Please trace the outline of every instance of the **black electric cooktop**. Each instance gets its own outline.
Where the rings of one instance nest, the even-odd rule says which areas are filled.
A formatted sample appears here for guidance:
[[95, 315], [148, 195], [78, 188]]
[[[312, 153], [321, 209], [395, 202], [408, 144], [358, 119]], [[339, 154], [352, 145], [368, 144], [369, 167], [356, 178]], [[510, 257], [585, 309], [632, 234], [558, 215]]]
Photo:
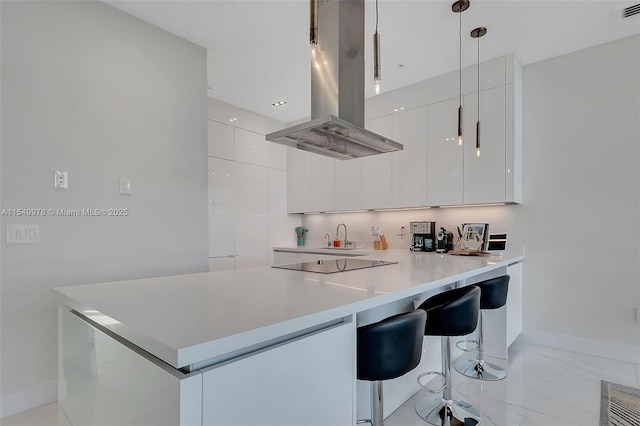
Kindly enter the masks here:
[[312, 262], [306, 262], [290, 264], [274, 265], [271, 267], [275, 268], [327, 274], [381, 266], [393, 264], [397, 264], [398, 262], [359, 259], [351, 258], [339, 258], [341, 259], [319, 260]]

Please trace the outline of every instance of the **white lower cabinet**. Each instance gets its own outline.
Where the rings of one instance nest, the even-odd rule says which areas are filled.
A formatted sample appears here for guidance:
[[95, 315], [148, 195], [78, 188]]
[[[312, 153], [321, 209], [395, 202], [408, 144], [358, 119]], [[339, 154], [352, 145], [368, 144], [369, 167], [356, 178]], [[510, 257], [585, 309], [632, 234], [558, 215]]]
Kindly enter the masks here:
[[355, 348], [355, 324], [350, 322], [295, 339], [242, 358], [233, 360], [203, 373], [202, 387], [203, 393], [202, 420], [204, 425], [219, 426], [318, 426], [354, 424]]
[[507, 310], [506, 320], [507, 334], [506, 342], [509, 347], [522, 332], [523, 293], [523, 262], [519, 262], [508, 266], [507, 272], [510, 277], [506, 306]]
[[140, 425], [193, 426], [202, 424], [202, 376], [185, 374], [168, 366], [137, 348], [126, 346], [61, 306], [59, 312], [59, 345], [60, 349], [58, 407], [72, 426], [95, 425]]
[[[471, 139], [470, 135], [463, 134], [463, 146], [458, 144], [457, 130], [458, 126], [457, 119], [459, 102], [457, 98], [428, 105], [428, 116], [429, 124], [428, 128], [427, 159], [428, 176], [427, 181], [427, 204], [431, 206], [452, 205], [459, 205], [463, 203], [463, 147]], [[467, 112], [463, 111], [465, 121], [468, 116]]]

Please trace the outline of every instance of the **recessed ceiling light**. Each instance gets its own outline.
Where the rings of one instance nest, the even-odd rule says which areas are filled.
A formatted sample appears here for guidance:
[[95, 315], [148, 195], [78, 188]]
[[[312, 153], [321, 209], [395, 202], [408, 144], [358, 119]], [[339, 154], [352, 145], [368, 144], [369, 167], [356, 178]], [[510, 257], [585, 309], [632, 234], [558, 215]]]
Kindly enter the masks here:
[[237, 117], [233, 117], [228, 120], [231, 122], [233, 122], [238, 120]]
[[278, 101], [271, 104], [274, 105], [272, 106], [278, 107], [286, 104], [288, 102], [284, 101]]
[[395, 107], [394, 112], [396, 112], [404, 111], [405, 108], [403, 107], [399, 107], [401, 108], [396, 108]]

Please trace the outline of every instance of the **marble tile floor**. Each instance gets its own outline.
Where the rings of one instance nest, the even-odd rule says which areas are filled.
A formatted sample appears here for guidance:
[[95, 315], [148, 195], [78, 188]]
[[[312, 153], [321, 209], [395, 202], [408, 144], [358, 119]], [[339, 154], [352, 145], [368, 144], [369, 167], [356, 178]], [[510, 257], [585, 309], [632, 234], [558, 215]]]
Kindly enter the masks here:
[[[498, 382], [484, 382], [466, 378], [454, 371], [454, 397], [470, 402], [480, 410], [483, 416], [481, 424], [489, 426], [502, 426], [523, 425], [532, 426], [589, 425], [598, 426], [600, 405], [600, 379], [640, 388], [640, 364], [633, 364], [532, 345], [516, 343], [510, 348], [508, 378]], [[67, 422], [58, 424], [57, 404], [53, 403], [0, 420], [2, 426], [68, 426]], [[424, 391], [420, 391], [385, 420], [385, 426], [426, 426], [425, 422], [416, 415], [414, 407], [417, 400], [429, 394]]]

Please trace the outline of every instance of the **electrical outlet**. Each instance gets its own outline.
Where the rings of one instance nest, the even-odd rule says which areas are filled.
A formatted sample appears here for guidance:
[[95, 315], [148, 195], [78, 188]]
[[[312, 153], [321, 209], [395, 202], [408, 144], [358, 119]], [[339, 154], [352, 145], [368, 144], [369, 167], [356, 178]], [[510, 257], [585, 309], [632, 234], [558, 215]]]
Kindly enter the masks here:
[[57, 189], [68, 189], [68, 173], [65, 171], [54, 171], [54, 188]]
[[5, 229], [5, 233], [6, 243], [11, 244], [18, 243], [22, 244], [27, 243], [39, 243], [39, 225], [13, 225], [7, 224]]

